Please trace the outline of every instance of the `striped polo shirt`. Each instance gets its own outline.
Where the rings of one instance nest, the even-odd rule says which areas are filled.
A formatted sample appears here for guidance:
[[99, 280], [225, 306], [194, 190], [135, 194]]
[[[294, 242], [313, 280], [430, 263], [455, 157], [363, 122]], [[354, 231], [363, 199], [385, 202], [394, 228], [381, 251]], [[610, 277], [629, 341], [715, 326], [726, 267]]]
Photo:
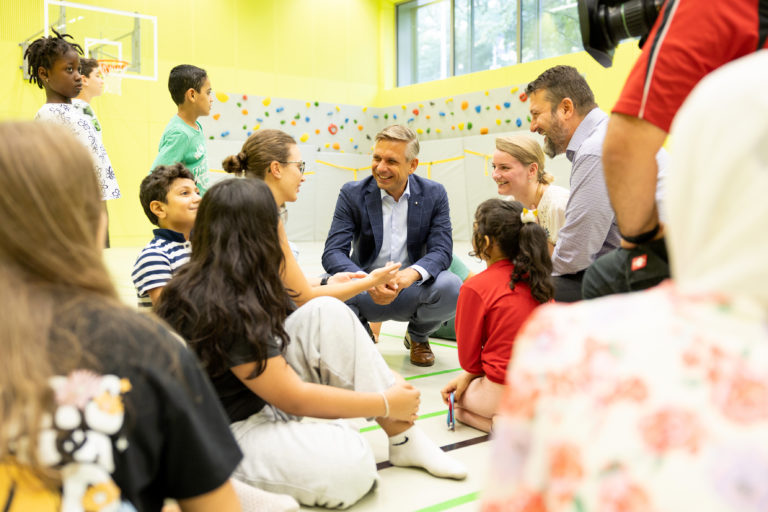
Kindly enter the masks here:
[[151, 308], [152, 306], [148, 291], [165, 285], [182, 265], [188, 262], [191, 251], [191, 246], [182, 233], [166, 229], [153, 229], [154, 237], [138, 256], [132, 272], [132, 277], [137, 293], [139, 308]]

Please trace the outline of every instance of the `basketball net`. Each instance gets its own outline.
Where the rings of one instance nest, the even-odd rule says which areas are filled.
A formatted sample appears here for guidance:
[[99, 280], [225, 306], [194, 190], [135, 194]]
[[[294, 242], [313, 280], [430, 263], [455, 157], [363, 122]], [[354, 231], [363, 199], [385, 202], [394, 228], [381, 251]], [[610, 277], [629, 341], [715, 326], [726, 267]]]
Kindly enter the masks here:
[[110, 59], [99, 59], [98, 61], [100, 70], [104, 79], [105, 87], [105, 93], [110, 94], [121, 95], [121, 83], [128, 65], [128, 62], [120, 60]]

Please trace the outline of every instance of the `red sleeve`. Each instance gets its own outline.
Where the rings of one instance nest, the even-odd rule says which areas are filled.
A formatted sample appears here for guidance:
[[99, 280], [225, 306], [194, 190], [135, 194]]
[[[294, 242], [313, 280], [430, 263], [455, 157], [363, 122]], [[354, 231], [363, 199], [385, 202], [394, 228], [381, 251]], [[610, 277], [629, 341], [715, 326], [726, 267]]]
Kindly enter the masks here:
[[461, 366], [465, 371], [475, 374], [484, 374], [481, 359], [481, 353], [484, 342], [484, 335], [486, 307], [481, 297], [472, 289], [465, 285], [461, 287], [457, 303], [455, 323], [459, 360]]
[[757, 50], [758, 40], [758, 12], [755, 0], [668, 0], [661, 11], [640, 56], [633, 67], [617, 102], [612, 111], [643, 119], [668, 132], [674, 116], [690, 92], [703, 77], [723, 64]]

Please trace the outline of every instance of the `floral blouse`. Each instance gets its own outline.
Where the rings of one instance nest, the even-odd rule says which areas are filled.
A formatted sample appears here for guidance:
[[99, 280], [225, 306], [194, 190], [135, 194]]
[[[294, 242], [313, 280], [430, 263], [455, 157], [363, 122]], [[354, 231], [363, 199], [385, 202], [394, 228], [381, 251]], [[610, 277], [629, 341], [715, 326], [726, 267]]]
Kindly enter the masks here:
[[722, 296], [687, 296], [669, 282], [648, 291], [562, 306], [539, 307], [517, 339], [515, 356], [509, 368], [506, 393], [495, 421], [491, 471], [481, 510], [513, 512], [675, 512], [768, 511], [768, 325], [761, 310], [751, 310]]

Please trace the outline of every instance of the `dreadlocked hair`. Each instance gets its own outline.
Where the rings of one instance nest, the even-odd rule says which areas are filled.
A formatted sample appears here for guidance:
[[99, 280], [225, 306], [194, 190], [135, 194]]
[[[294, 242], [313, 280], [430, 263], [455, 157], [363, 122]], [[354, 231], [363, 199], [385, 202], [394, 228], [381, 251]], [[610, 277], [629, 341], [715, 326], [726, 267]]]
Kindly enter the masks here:
[[84, 54], [82, 47], [78, 43], [66, 41], [74, 38], [70, 35], [65, 33], [59, 33], [54, 28], [50, 28], [54, 35], [39, 38], [32, 42], [26, 50], [23, 57], [27, 60], [27, 69], [29, 76], [29, 82], [36, 84], [41, 89], [44, 87], [43, 82], [38, 75], [38, 71], [41, 66], [47, 69], [51, 69], [56, 59], [64, 55], [70, 50], [75, 50], [80, 56]]
[[473, 236], [474, 256], [489, 256], [490, 245], [495, 242], [506, 258], [513, 263], [514, 269], [510, 277], [509, 288], [514, 291], [516, 282], [527, 282], [533, 296], [539, 303], [545, 303], [554, 297], [554, 286], [551, 279], [552, 265], [548, 250], [547, 237], [543, 228], [535, 223], [522, 223], [521, 216], [523, 208], [521, 202], [496, 199], [489, 199], [479, 205], [475, 214], [475, 224]]

